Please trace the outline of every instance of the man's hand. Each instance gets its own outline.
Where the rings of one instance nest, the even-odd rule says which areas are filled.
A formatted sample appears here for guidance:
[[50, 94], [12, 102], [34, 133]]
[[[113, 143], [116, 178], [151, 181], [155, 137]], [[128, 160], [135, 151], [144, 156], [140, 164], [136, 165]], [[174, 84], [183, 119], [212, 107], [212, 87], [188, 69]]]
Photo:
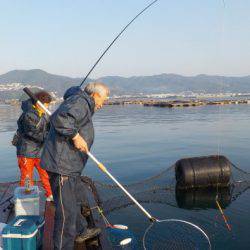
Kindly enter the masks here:
[[88, 151], [88, 147], [86, 141], [81, 137], [79, 133], [74, 137], [72, 138], [74, 146], [80, 151], [86, 153], [88, 153], [89, 149]]

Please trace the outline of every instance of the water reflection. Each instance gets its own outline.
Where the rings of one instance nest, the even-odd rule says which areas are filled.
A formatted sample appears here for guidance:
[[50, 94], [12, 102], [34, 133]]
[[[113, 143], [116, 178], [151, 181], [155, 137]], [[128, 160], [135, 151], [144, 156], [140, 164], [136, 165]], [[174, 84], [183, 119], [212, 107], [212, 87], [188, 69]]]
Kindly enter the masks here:
[[188, 189], [179, 189], [177, 184], [176, 186], [175, 194], [176, 202], [179, 208], [190, 209], [216, 209], [218, 208], [215, 201], [217, 199], [221, 207], [224, 209], [230, 205], [232, 196], [231, 189], [230, 187], [216, 188], [210, 188]]

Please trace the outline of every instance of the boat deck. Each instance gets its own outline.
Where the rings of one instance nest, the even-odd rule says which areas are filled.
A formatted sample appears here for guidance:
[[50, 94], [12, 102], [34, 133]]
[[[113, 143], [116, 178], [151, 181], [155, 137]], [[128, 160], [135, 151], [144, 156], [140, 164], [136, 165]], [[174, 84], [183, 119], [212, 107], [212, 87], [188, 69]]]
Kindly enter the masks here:
[[[102, 250], [100, 249], [108, 250], [112, 248], [105, 231], [105, 226], [102, 219], [100, 215], [96, 209], [89, 209], [90, 212], [86, 219], [87, 223], [102, 229], [101, 234], [97, 237], [90, 241], [87, 241], [82, 244], [75, 244], [75, 250], [85, 249], [88, 250]], [[0, 222], [7, 223], [14, 217], [14, 210], [13, 199], [14, 189], [18, 186], [18, 182], [10, 182], [6, 183], [0, 183]], [[45, 219], [45, 223], [43, 245], [43, 250], [48, 250], [53, 249], [53, 237], [50, 236], [53, 235], [54, 221], [55, 208], [53, 202], [45, 202], [44, 194], [41, 191], [40, 208], [40, 213]], [[86, 177], [82, 177], [82, 182], [85, 192], [89, 208], [93, 208], [97, 206], [96, 198], [94, 195], [95, 190], [92, 182], [90, 178]], [[41, 184], [39, 181], [37, 184], [42, 190]]]

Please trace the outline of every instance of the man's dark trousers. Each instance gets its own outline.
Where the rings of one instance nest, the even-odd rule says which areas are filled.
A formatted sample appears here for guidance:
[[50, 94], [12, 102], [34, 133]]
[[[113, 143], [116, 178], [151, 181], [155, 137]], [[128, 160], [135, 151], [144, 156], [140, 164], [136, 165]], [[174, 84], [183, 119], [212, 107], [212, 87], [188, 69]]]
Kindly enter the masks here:
[[75, 177], [59, 175], [59, 174], [48, 172], [54, 200], [55, 207], [54, 234], [53, 241], [54, 239], [54, 250], [73, 250], [74, 246], [74, 242], [76, 235], [83, 232], [86, 224], [82, 215], [81, 214], [81, 203], [86, 200], [84, 191], [80, 176]]

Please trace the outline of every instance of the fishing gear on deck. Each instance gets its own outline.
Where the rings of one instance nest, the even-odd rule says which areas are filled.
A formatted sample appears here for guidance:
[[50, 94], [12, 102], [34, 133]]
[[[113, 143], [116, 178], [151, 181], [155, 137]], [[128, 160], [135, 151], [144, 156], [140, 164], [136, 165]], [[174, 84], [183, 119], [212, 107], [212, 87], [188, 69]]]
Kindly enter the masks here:
[[124, 246], [128, 247], [129, 245], [130, 249], [137, 249], [137, 242], [134, 236], [130, 230], [129, 230], [128, 226], [119, 224], [114, 224], [110, 223], [106, 216], [105, 217], [104, 212], [101, 207], [97, 206], [93, 207], [92, 206], [91, 210], [97, 209], [105, 225], [105, 228], [108, 233], [109, 238], [111, 242], [114, 247], [118, 247], [120, 246], [124, 247]]

